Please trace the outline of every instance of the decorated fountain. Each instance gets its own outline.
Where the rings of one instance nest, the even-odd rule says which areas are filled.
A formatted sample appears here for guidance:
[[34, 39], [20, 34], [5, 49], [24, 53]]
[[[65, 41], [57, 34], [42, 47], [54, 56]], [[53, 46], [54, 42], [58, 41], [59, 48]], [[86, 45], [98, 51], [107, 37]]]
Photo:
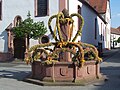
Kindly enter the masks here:
[[[48, 25], [50, 31], [53, 38], [54, 38], [55, 42], [48, 42], [39, 44], [31, 47], [28, 52], [26, 59], [25, 59], [27, 63], [31, 63], [32, 65], [32, 74], [31, 78], [34, 79], [39, 80], [43, 82], [52, 82], [50, 83], [63, 82], [76, 83], [87, 82], [95, 80], [101, 78], [101, 76], [99, 64], [102, 60], [103, 59], [99, 58], [97, 49], [92, 45], [85, 43], [84, 43], [80, 41], [76, 42], [76, 40], [78, 37], [78, 36], [82, 34], [82, 28], [84, 24], [84, 21], [82, 16], [78, 14], [74, 13], [70, 15], [66, 9], [64, 9], [64, 10], [56, 15], [54, 15], [49, 18]], [[81, 23], [82, 22], [79, 30], [77, 31], [75, 36], [73, 38], [72, 34], [74, 33], [73, 27], [74, 22], [73, 17], [76, 16], [81, 19]], [[51, 23], [53, 19], [56, 19], [55, 27], [53, 31], [53, 28], [52, 30]]]

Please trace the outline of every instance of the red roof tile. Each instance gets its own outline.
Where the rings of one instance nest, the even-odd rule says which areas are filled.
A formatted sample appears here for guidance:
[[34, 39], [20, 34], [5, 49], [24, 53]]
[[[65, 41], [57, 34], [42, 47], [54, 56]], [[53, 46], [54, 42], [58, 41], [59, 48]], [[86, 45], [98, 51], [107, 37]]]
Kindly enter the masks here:
[[120, 31], [120, 26], [116, 29], [119, 29]]
[[120, 26], [118, 30], [118, 28], [111, 28], [111, 34], [115, 34], [120, 35]]
[[105, 13], [106, 11], [107, 5], [107, 1], [109, 0], [89, 0], [89, 4], [99, 13]]

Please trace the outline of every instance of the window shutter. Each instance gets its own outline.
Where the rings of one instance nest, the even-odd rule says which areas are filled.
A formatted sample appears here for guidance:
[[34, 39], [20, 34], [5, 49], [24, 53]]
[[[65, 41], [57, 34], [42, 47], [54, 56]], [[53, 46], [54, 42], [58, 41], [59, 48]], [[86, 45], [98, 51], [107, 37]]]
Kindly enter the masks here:
[[0, 0], [0, 21], [2, 18], [2, 1]]
[[38, 6], [37, 4], [38, 12], [38, 16], [46, 16], [47, 14], [47, 0], [38, 0]]

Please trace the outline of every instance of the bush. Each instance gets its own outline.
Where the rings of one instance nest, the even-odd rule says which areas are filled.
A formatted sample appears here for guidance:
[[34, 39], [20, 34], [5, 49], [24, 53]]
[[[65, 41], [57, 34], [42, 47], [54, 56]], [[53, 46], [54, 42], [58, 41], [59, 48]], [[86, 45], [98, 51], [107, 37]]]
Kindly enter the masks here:
[[117, 41], [119, 44], [120, 42], [120, 36]]
[[45, 26], [43, 20], [42, 22], [38, 21], [40, 22], [33, 22], [33, 19], [31, 19], [31, 16], [29, 12], [27, 16], [29, 17], [23, 21], [20, 22], [19, 25], [13, 28], [13, 32], [15, 36], [16, 37], [21, 38], [26, 36], [27, 34], [27, 38], [28, 36], [30, 40], [30, 38], [37, 39], [41, 36], [45, 34], [47, 32], [47, 28]]

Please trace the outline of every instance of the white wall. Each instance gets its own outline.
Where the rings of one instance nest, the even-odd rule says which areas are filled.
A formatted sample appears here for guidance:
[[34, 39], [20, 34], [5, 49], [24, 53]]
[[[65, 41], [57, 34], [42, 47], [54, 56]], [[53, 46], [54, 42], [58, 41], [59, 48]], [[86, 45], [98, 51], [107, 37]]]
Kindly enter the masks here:
[[[54, 41], [52, 37], [48, 28], [48, 23], [49, 17], [52, 17], [50, 16], [58, 14], [59, 10], [59, 0], [54, 0], [54, 2], [51, 0], [49, 0], [49, 16], [42, 17], [34, 17], [34, 20], [37, 21], [44, 21], [44, 23], [47, 28], [48, 32], [46, 34], [50, 39], [50, 41]], [[31, 39], [30, 42], [30, 47], [36, 44], [38, 44], [38, 40], [35, 40]], [[55, 23], [56, 23], [54, 18], [51, 23], [52, 28], [54, 31]]]
[[[77, 7], [78, 8], [78, 5], [80, 4], [80, 5], [82, 5], [82, 3], [78, 2], [78, 0], [69, 0], [69, 14], [71, 15], [72, 13], [78, 13]], [[77, 17], [73, 17], [73, 20], [74, 20], [74, 28], [73, 28], [72, 40], [75, 35], [76, 35], [78, 29], [78, 18]], [[76, 39], [76, 43], [77, 41], [80, 41], [80, 36]], [[79, 4], [78, 3], [79, 3]]]
[[[105, 27], [105, 23], [102, 21], [100, 17], [98, 17], [96, 13], [91, 10], [91, 9], [84, 5], [82, 5], [82, 15], [84, 18], [84, 23], [85, 23], [83, 28], [82, 41], [87, 43], [94, 44], [92, 45], [98, 46], [98, 42], [102, 42], [103, 44], [103, 41], [101, 41], [101, 37], [100, 39], [102, 33], [103, 36], [103, 31]], [[95, 39], [95, 17], [97, 20], [97, 39]], [[102, 27], [102, 31], [101, 29]]]
[[[41, 17], [34, 17], [34, 0], [18, 0], [20, 1], [16, 0], [3, 0], [2, 5], [2, 20], [0, 22], [0, 44], [1, 42], [0, 48], [0, 52], [5, 52], [9, 51], [7, 49], [7, 32], [5, 30], [11, 22], [12, 23], [14, 24], [14, 22], [13, 22], [15, 17], [18, 15], [20, 15], [21, 16], [23, 20], [27, 18], [28, 11], [30, 11], [31, 16], [34, 20], [35, 21], [44, 21], [45, 25], [48, 26], [47, 24], [48, 22], [49, 17], [52, 15], [57, 14], [59, 10], [59, 6], [58, 4], [59, 0], [54, 0], [54, 2], [51, 0], [49, 0], [49, 16]], [[30, 41], [30, 46], [32, 46], [37, 43], [39, 43], [35, 40], [34, 42], [34, 40], [30, 40], [31, 42]], [[46, 34], [50, 36], [49, 29], [48, 32]]]
[[111, 14], [110, 6], [110, 2], [107, 0], [107, 4], [106, 13], [104, 14], [100, 14], [103, 16], [107, 23], [106, 26], [105, 34], [106, 38], [104, 42], [104, 48], [110, 49], [110, 36], [111, 22], [111, 16], [110, 12]]
[[[112, 48], [117, 48], [120, 47], [120, 43], [114, 42], [115, 41], [118, 40], [118, 38], [120, 37], [120, 35], [117, 35], [117, 34], [111, 34], [111, 46]], [[114, 43], [113, 43], [114, 42]], [[113, 45], [114, 44], [114, 45]]]
[[107, 27], [106, 28], [107, 32], [106, 30], [107, 34], [106, 32], [107, 39], [105, 43], [105, 48], [111, 49], [110, 48], [110, 36], [111, 32], [110, 34], [111, 28], [111, 18], [110, 14], [111, 16], [110, 12], [111, 14], [110, 7], [110, 3], [111, 2], [107, 1], [107, 6], [106, 15]]
[[0, 44], [1, 42], [0, 48], [0, 52], [7, 52], [7, 32], [5, 30], [10, 23], [13, 23], [14, 18], [18, 15], [19, 15], [23, 18], [21, 19], [25, 19], [27, 16], [28, 10], [29, 12], [30, 10], [32, 17], [34, 13], [32, 12], [34, 12], [33, 7], [34, 9], [34, 3], [33, 5], [34, 1], [35, 0], [19, 0], [21, 1], [15, 0], [2, 0], [2, 21], [0, 21], [0, 27], [1, 25], [0, 30]]
[[[44, 21], [44, 22], [47, 27], [48, 20], [50, 16], [58, 13], [59, 9], [59, 0], [54, 0], [54, 3], [53, 0], [49, 0], [49, 16], [41, 17], [34, 17], [34, 0], [3, 0], [3, 9], [2, 7], [3, 11], [2, 14], [3, 18], [2, 16], [2, 21], [0, 21], [0, 44], [1, 42], [0, 48], [0, 52], [7, 52], [7, 32], [5, 30], [10, 23], [13, 23], [14, 18], [18, 15], [20, 15], [21, 16], [23, 20], [27, 18], [28, 11], [30, 11], [32, 18], [36, 21]], [[92, 44], [97, 46], [97, 45], [100, 40], [101, 28], [100, 30], [101, 26], [100, 26], [102, 22], [104, 26], [103, 27], [105, 26], [103, 22], [91, 9], [84, 5], [80, 2], [77, 0], [69, 0], [69, 10], [70, 14], [73, 13], [77, 13], [77, 7], [78, 5], [81, 6], [82, 11], [82, 15], [84, 19], [84, 23], [85, 23], [83, 28], [82, 37], [82, 41], [88, 43]], [[98, 24], [98, 36], [96, 41], [94, 38], [94, 32], [95, 18], [97, 18]], [[78, 18], [76, 17], [74, 17], [74, 21], [75, 21], [74, 26], [73, 37], [76, 33], [78, 28]], [[39, 42], [37, 41], [35, 41], [31, 39], [30, 42], [30, 46], [32, 46]], [[52, 24], [53, 28], [54, 30], [55, 21], [54, 19]], [[46, 35], [51, 36], [49, 30], [48, 31], [46, 34]], [[79, 36], [77, 40], [81, 40], [81, 39]], [[53, 41], [52, 37], [51, 39], [50, 37], [51, 41]]]
[[[82, 32], [82, 37], [78, 37], [77, 41], [80, 40], [83, 42], [89, 43], [94, 45], [97, 46], [99, 41], [100, 42], [104, 43], [103, 42], [103, 40], [101, 41], [100, 36], [101, 34], [104, 35], [103, 33], [105, 30], [106, 25], [105, 24], [97, 15], [95, 12], [85, 5], [80, 2], [81, 1], [75, 0], [69, 0], [69, 11], [70, 15], [72, 13], [77, 13], [78, 4], [81, 8], [81, 13], [84, 19], [84, 24]], [[74, 31], [73, 35], [74, 37], [76, 33], [78, 28], [78, 19], [76, 16], [74, 19]], [[95, 33], [94, 35], [95, 31], [95, 18], [97, 18], [97, 38], [95, 41]], [[101, 28], [101, 24], [102, 22], [102, 26]], [[101, 33], [101, 29], [102, 27], [102, 31]]]

